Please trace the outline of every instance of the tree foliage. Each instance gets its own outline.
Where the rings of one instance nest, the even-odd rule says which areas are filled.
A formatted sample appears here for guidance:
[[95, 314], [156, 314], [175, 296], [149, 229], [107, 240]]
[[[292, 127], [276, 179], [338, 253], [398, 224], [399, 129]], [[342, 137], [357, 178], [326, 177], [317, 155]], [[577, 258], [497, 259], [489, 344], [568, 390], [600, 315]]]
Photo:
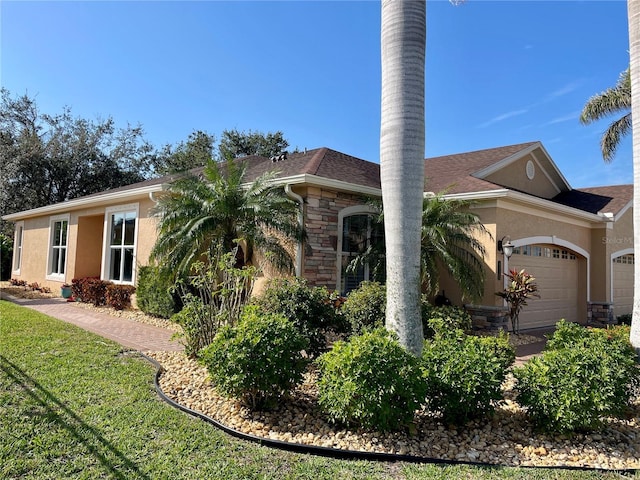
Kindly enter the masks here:
[[214, 152], [215, 136], [199, 130], [196, 130], [190, 134], [186, 142], [180, 142], [176, 146], [166, 145], [158, 155], [156, 162], [156, 171], [160, 174], [169, 174], [187, 171], [193, 168], [206, 166], [207, 162], [214, 158]]
[[152, 251], [152, 259], [157, 261], [178, 276], [189, 273], [194, 262], [221, 245], [225, 253], [240, 247], [238, 258], [240, 264], [252, 260], [254, 251], [259, 250], [273, 266], [289, 272], [293, 267], [293, 261], [285, 240], [297, 240], [303, 238], [303, 232], [297, 221], [298, 205], [286, 196], [282, 188], [269, 184], [273, 176], [267, 173], [248, 185], [244, 185], [245, 166], [237, 161], [221, 163], [209, 161], [201, 177], [187, 174], [175, 180], [171, 185], [167, 195], [162, 196], [154, 209], [154, 214], [158, 219], [158, 237]]
[[[458, 282], [464, 297], [476, 300], [482, 296], [484, 283], [484, 270], [482, 258], [485, 254], [485, 249], [479, 235], [491, 235], [481, 222], [478, 216], [468, 210], [471, 202], [463, 200], [447, 200], [442, 192], [436, 196], [424, 198], [423, 205], [421, 236], [421, 278], [424, 293], [433, 294], [439, 291], [440, 272], [443, 267]], [[346, 271], [353, 271], [368, 262], [371, 273], [376, 280], [382, 280], [381, 274], [385, 271], [386, 256], [383, 242], [371, 241], [369, 247], [351, 261]], [[370, 203], [380, 210], [378, 215], [371, 215], [374, 221], [383, 223], [382, 205], [378, 202]]]
[[255, 131], [241, 132], [235, 129], [230, 130], [224, 130], [218, 147], [220, 160], [227, 160], [239, 157], [253, 155], [263, 156], [268, 158], [279, 154], [286, 150], [289, 144], [281, 131], [265, 133]]
[[631, 91], [630, 70], [628, 67], [620, 76], [616, 85], [598, 94], [591, 97], [584, 106], [580, 116], [580, 121], [584, 124], [589, 124], [607, 117], [617, 114], [622, 113], [622, 117], [614, 120], [604, 132], [601, 139], [601, 149], [603, 158], [607, 163], [611, 162], [623, 137], [631, 132]]
[[74, 116], [69, 108], [65, 107], [60, 114], [41, 114], [35, 100], [26, 95], [15, 97], [4, 87], [0, 92], [0, 211], [2, 215], [64, 201], [143, 180], [153, 172], [154, 148], [145, 140], [141, 126], [117, 128], [112, 118], [89, 120]]

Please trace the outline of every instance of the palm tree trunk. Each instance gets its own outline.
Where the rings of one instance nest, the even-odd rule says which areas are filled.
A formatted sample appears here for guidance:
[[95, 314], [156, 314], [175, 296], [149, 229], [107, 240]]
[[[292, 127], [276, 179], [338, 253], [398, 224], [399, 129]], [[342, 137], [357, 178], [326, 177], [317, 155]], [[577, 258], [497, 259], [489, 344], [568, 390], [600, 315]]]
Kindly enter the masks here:
[[[630, 54], [632, 113], [633, 162], [633, 175], [634, 181], [633, 204], [634, 251], [634, 253], [640, 253], [640, 0], [628, 0], [628, 15]], [[630, 340], [640, 356], [640, 262], [636, 261], [634, 267], [634, 299]]]
[[420, 306], [420, 248], [422, 203], [424, 188], [425, 117], [424, 110], [426, 31], [426, 0], [382, 0], [381, 32], [382, 85], [380, 151], [382, 194], [384, 209], [387, 279], [386, 327], [398, 334], [400, 342], [409, 352], [419, 356], [422, 350], [423, 340]]

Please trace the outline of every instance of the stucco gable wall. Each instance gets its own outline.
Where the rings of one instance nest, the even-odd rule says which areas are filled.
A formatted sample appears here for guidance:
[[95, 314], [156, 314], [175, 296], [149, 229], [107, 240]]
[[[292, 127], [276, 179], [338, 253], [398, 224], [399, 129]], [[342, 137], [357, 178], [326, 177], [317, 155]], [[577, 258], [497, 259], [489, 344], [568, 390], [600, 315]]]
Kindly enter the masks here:
[[[560, 186], [554, 183], [551, 179], [544, 165], [538, 161], [533, 155], [529, 154], [485, 177], [486, 180], [496, 184], [543, 198], [550, 199], [560, 193]], [[527, 173], [527, 165], [530, 160], [533, 165], [533, 179], [528, 178]]]

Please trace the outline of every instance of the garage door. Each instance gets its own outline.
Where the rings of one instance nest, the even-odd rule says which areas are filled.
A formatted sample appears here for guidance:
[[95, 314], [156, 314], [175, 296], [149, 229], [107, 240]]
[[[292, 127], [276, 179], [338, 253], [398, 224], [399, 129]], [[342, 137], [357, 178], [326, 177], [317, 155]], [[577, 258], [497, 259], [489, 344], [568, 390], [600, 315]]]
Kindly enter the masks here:
[[633, 287], [634, 265], [634, 254], [627, 254], [613, 259], [613, 290], [614, 312], [615, 316], [632, 313], [633, 301]]
[[535, 277], [540, 297], [529, 300], [528, 305], [524, 307], [520, 315], [520, 330], [553, 326], [561, 319], [573, 322], [578, 322], [578, 311], [580, 286], [578, 257], [574, 252], [557, 246], [549, 245], [529, 245], [516, 248], [509, 262], [509, 269], [524, 269]]

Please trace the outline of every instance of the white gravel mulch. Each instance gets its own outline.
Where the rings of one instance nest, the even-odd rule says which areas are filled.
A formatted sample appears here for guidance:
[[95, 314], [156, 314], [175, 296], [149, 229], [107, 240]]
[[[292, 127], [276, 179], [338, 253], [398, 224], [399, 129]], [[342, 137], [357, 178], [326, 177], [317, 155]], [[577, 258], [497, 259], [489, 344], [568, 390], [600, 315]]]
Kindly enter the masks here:
[[275, 410], [268, 412], [252, 412], [235, 402], [218, 396], [209, 381], [206, 369], [180, 352], [146, 352], [161, 364], [164, 370], [160, 378], [160, 387], [166, 395], [181, 405], [201, 413], [237, 431], [270, 439], [340, 449], [416, 456], [420, 457], [515, 466], [567, 466], [609, 469], [640, 469], [640, 400], [636, 400], [629, 417], [623, 420], [609, 419], [601, 433], [577, 434], [572, 437], [539, 433], [534, 430], [521, 407], [516, 403], [513, 388], [514, 380], [511, 375], [503, 387], [506, 399], [491, 419], [472, 422], [457, 428], [447, 426], [425, 411], [418, 412], [415, 433], [401, 432], [387, 433], [350, 430], [327, 422], [317, 408], [314, 374], [308, 373], [303, 384]]

